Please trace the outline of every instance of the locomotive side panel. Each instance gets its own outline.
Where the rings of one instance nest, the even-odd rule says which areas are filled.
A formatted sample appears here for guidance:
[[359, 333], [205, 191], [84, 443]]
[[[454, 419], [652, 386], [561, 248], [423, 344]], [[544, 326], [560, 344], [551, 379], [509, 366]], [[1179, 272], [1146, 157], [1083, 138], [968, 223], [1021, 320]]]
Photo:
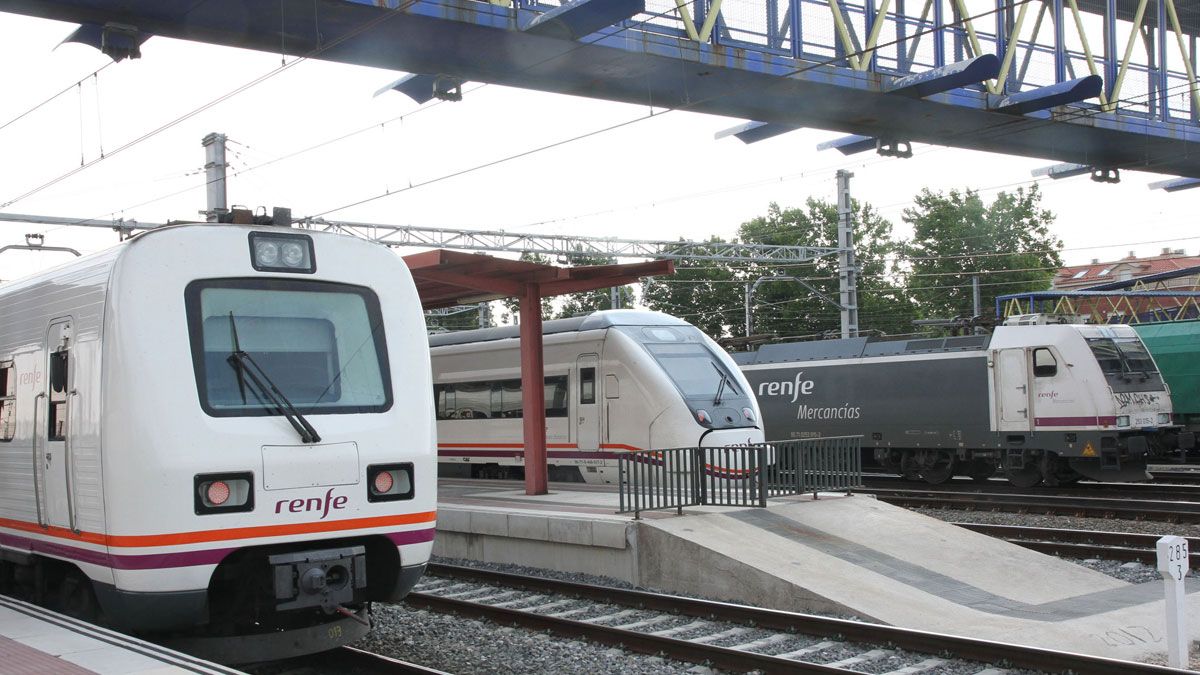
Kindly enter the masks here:
[[816, 362], [742, 367], [762, 408], [768, 440], [863, 434], [863, 447], [931, 448], [994, 447], [996, 438], [990, 427], [987, 360], [982, 353], [892, 360], [880, 359]]

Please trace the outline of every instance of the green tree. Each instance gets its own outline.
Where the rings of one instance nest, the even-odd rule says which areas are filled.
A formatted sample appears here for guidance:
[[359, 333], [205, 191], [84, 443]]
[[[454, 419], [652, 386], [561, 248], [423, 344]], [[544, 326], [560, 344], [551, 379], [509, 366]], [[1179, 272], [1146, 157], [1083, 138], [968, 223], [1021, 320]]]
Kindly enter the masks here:
[[1028, 190], [1020, 188], [1014, 193], [1001, 192], [990, 205], [985, 205], [977, 192], [970, 190], [932, 193], [927, 189], [916, 197], [914, 206], [905, 210], [903, 219], [913, 227], [913, 239], [907, 243], [905, 254], [911, 270], [909, 290], [923, 318], [948, 318], [973, 315], [972, 277], [979, 276], [982, 297], [981, 314], [992, 314], [996, 295], [1047, 289], [1055, 272], [1062, 266], [1061, 241], [1049, 232], [1055, 216], [1041, 206], [1041, 194], [1036, 184]]
[[[887, 334], [911, 333], [914, 309], [903, 288], [903, 276], [893, 263], [903, 244], [892, 240], [892, 224], [877, 213], [871, 206], [854, 201], [852, 205], [856, 259], [859, 268], [858, 295], [860, 332], [872, 330]], [[791, 336], [819, 334], [840, 334], [840, 310], [796, 281], [778, 281], [760, 285], [754, 297], [752, 332]], [[809, 198], [803, 208], [782, 209], [776, 202], [769, 205], [767, 214], [744, 223], [739, 232], [742, 242], [775, 245], [837, 247], [837, 203]], [[780, 266], [754, 265], [746, 277], [751, 281], [770, 276], [792, 276], [803, 280], [832, 300], [839, 300], [838, 258], [835, 254], [816, 259], [812, 264]]]
[[[681, 318], [695, 325], [714, 339], [741, 334], [743, 291], [740, 275], [731, 264], [707, 260], [681, 259], [675, 261], [675, 272], [672, 276], [648, 278], [642, 283], [642, 301], [648, 308]], [[715, 244], [725, 243], [722, 239], [714, 236], [708, 241]]]

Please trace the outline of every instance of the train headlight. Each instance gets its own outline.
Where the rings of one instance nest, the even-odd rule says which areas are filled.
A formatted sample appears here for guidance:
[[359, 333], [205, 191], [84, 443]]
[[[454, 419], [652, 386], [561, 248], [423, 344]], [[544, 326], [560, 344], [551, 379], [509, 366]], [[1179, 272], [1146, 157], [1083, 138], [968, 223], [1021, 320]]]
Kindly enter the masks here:
[[1163, 425], [1170, 424], [1171, 420], [1170, 414], [1164, 413], [1159, 413], [1157, 417], [1158, 424]]
[[1128, 427], [1130, 423], [1130, 417], [1126, 415], [1116, 417], [1116, 425], [1119, 427]]
[[742, 409], [743, 415], [747, 421], [754, 422], [757, 420], [752, 409], [747, 407]]
[[702, 424], [711, 424], [711, 418], [706, 410], [701, 409], [696, 411], [696, 417], [698, 421]]
[[308, 235], [287, 233], [250, 232], [249, 237], [252, 264], [255, 270], [262, 271], [301, 273], [315, 273], [315, 260], [312, 241]]
[[194, 508], [197, 515], [219, 513], [253, 511], [253, 480], [251, 472], [242, 473], [202, 474], [194, 476]]
[[368, 501], [374, 502], [412, 499], [414, 495], [413, 476], [413, 463], [399, 463], [401, 464], [373, 465], [367, 467]]

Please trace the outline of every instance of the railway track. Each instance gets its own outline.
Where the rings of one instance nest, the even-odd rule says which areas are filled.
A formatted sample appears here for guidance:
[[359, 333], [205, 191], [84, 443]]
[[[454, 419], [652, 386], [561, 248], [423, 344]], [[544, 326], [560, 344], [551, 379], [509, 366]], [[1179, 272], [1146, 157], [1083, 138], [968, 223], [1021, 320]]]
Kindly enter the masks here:
[[[1154, 535], [1017, 526], [965, 523], [952, 523], [959, 526], [1013, 543], [1040, 552], [1074, 558], [1092, 558], [1125, 561], [1134, 561], [1152, 565], [1156, 563], [1155, 545], [1159, 537]], [[1192, 570], [1200, 564], [1200, 538], [1188, 538]]]
[[[820, 673], [871, 672], [899, 675], [940, 669], [952, 662], [975, 662], [982, 673], [997, 665], [1053, 672], [1074, 671], [1100, 674], [1181, 672], [1162, 667], [1049, 650], [747, 606], [455, 566], [433, 564], [426, 579], [407, 597], [406, 604], [439, 612], [452, 612], [622, 647], [738, 672], [757, 670], [767, 673], [815, 672]], [[879, 667], [898, 661], [903, 665]], [[580, 608], [579, 599], [590, 601]]]
[[1105, 483], [1083, 482], [1074, 485], [1053, 487], [1018, 488], [1001, 479], [994, 478], [985, 482], [977, 482], [964, 478], [956, 478], [946, 483], [935, 485], [903, 479], [899, 476], [884, 474], [864, 474], [864, 483], [870, 488], [877, 487], [903, 489], [914, 489], [931, 491], [940, 490], [955, 492], [983, 492], [999, 494], [1017, 494], [1043, 496], [1100, 497], [1127, 499], [1151, 499], [1157, 501], [1181, 501], [1200, 502], [1200, 481], [1194, 486], [1179, 483]]
[[1155, 499], [1142, 499], [1049, 494], [1043, 495], [1024, 493], [1020, 494], [929, 488], [923, 486], [919, 488], [866, 488], [863, 492], [873, 494], [881, 501], [904, 507], [923, 507], [1054, 515], [1152, 521], [1170, 523], [1200, 523], [1200, 509], [1195, 501], [1171, 501]]
[[261, 664], [245, 669], [253, 675], [450, 675], [444, 672], [401, 660], [351, 647], [341, 647], [330, 651], [276, 662]]

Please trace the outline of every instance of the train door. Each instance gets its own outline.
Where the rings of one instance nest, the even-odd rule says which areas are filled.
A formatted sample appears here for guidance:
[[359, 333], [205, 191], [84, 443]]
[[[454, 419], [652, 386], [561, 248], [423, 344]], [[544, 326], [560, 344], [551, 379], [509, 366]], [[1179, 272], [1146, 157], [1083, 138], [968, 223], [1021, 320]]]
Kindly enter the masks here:
[[1030, 431], [1032, 421], [1030, 401], [1027, 355], [1025, 348], [1000, 349], [995, 353], [997, 398], [999, 431]]
[[35, 433], [35, 440], [41, 436], [39, 464], [40, 490], [44, 507], [44, 525], [75, 529], [71, 470], [69, 417], [72, 400], [76, 393], [73, 389], [74, 362], [71, 351], [72, 321], [69, 317], [55, 320], [49, 325], [45, 345], [47, 378], [44, 391], [37, 396], [44, 405], [40, 406], [42, 415]]
[[578, 391], [576, 410], [577, 424], [577, 445], [579, 450], [598, 450], [600, 438], [600, 406], [597, 399], [598, 387], [598, 370], [599, 356], [595, 354], [584, 354], [577, 357]]

